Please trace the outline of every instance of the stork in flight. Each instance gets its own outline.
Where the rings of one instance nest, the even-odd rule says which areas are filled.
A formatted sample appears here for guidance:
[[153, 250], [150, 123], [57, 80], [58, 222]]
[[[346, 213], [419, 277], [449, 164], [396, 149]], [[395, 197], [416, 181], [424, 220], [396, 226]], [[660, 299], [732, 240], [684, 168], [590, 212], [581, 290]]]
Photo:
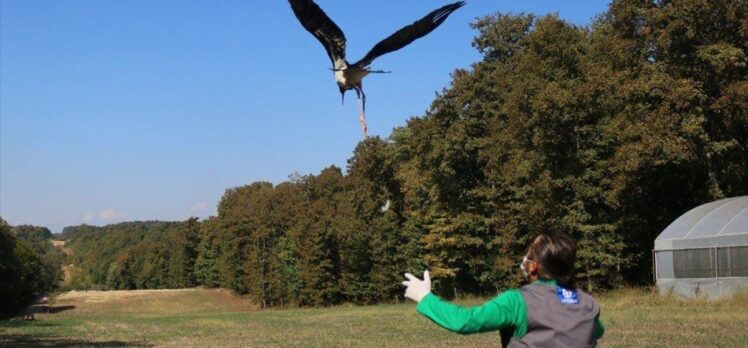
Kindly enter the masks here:
[[344, 101], [345, 92], [352, 89], [356, 91], [360, 105], [360, 114], [359, 119], [364, 136], [368, 137], [365, 115], [365, 109], [366, 97], [362, 88], [362, 79], [370, 73], [387, 73], [386, 71], [372, 70], [369, 67], [373, 60], [382, 55], [401, 49], [416, 40], [428, 34], [445, 21], [450, 14], [464, 5], [465, 1], [459, 1], [442, 7], [431, 12], [421, 19], [401, 29], [378, 43], [360, 60], [352, 64], [347, 61], [345, 56], [346, 38], [341, 30], [313, 0], [289, 0], [292, 10], [304, 28], [312, 34], [324, 47], [332, 63], [335, 81], [338, 85], [341, 95], [341, 100]]

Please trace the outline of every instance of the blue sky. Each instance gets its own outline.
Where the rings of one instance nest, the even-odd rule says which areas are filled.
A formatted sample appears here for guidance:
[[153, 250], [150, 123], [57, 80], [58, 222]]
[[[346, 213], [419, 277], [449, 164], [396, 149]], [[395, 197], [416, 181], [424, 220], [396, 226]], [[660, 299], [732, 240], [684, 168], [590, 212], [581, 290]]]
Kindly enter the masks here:
[[[279, 183], [293, 173], [312, 174], [331, 164], [343, 167], [361, 138], [354, 93], [349, 93], [343, 108], [323, 48], [298, 23], [286, 1], [71, 1], [1, 0], [0, 5], [0, 215], [10, 223], [44, 225], [56, 232], [66, 226], [86, 223], [99, 225], [130, 220], [181, 220], [191, 216], [205, 217], [215, 214], [215, 206], [227, 188], [262, 180]], [[558, 13], [562, 19], [584, 26], [608, 7], [608, 1], [473, 0], [452, 15], [439, 29], [401, 50], [377, 59], [372, 68], [390, 70], [392, 74], [370, 76], [364, 81], [370, 134], [385, 137], [411, 117], [423, 114], [438, 91], [447, 86], [453, 69], [466, 68], [481, 58], [470, 44], [475, 33], [468, 25], [477, 17], [499, 12]], [[358, 59], [379, 40], [449, 1], [316, 1], [347, 35], [349, 61]]]

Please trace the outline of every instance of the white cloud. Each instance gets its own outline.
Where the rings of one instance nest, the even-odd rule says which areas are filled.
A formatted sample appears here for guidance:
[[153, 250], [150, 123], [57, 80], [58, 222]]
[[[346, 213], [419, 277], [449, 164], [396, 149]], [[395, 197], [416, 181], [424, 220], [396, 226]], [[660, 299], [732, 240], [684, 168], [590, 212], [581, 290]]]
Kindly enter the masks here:
[[83, 218], [83, 222], [87, 224], [91, 223], [93, 221], [94, 217], [90, 212], [87, 212]]
[[197, 213], [206, 211], [208, 208], [208, 204], [204, 202], [198, 202], [192, 205], [188, 208], [190, 213]]
[[99, 218], [102, 220], [112, 220], [125, 217], [124, 216], [124, 215], [118, 212], [113, 208], [109, 208], [99, 213]]

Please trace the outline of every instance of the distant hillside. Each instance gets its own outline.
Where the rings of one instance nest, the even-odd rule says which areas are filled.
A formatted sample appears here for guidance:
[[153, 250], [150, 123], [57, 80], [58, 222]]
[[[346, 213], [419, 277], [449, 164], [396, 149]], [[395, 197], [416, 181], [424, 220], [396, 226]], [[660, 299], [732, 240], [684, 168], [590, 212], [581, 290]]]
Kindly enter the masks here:
[[[146, 238], [146, 235], [167, 229], [181, 222], [155, 221], [133, 221], [129, 222], [125, 222], [103, 226], [95, 226], [84, 224], [76, 226], [69, 226], [64, 228], [62, 232], [55, 239], [67, 241], [68, 246], [74, 244], [80, 239], [84, 239], [89, 240], [99, 238], [116, 238], [122, 232], [127, 231], [134, 232], [137, 237], [130, 240]], [[150, 235], [148, 238], [154, 237]]]
[[[179, 230], [184, 223], [178, 222], [144, 221], [126, 222], [101, 227], [86, 225], [65, 228], [58, 238], [65, 241], [65, 247], [69, 254], [69, 260], [75, 267], [67, 270], [70, 278], [67, 287], [74, 289], [120, 289], [182, 287], [187, 284], [171, 279], [176, 276], [171, 273], [175, 267], [167, 267], [170, 263], [178, 261], [175, 254], [170, 253], [176, 245], [166, 241], [178, 238]], [[135, 260], [151, 254], [156, 246], [165, 253], [157, 257], [165, 264], [157, 266], [150, 264], [139, 264], [132, 267], [140, 267], [137, 273], [138, 277], [126, 277], [134, 271], [129, 268]]]

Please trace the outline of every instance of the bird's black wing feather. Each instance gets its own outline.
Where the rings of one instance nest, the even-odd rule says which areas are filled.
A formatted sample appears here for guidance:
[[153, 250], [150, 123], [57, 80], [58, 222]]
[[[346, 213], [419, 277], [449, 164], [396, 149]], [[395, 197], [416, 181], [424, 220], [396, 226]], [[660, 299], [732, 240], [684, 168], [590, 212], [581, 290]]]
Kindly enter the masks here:
[[325, 13], [318, 5], [311, 0], [288, 0], [295, 15], [305, 29], [313, 35], [322, 44], [331, 60], [333, 67], [337, 69], [336, 62], [344, 61], [345, 57], [346, 39], [342, 31]]
[[441, 24], [450, 14], [464, 5], [465, 1], [461, 1], [447, 5], [433, 11], [421, 19], [399, 30], [390, 36], [376, 44], [366, 55], [366, 56], [353, 65], [358, 67], [363, 68], [371, 64], [373, 60], [382, 55], [401, 49], [416, 40], [428, 34]]

